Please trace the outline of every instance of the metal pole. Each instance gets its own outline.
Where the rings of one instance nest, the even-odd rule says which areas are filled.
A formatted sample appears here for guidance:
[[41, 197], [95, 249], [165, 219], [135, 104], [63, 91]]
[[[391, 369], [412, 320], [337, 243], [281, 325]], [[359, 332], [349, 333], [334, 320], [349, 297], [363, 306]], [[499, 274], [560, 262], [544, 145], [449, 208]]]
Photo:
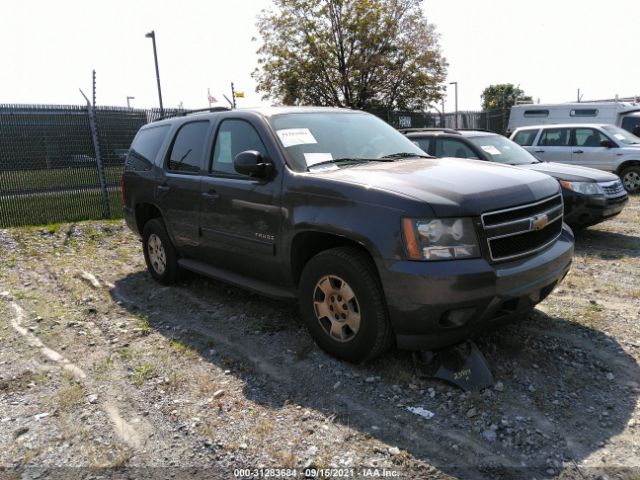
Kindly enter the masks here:
[[89, 124], [96, 160], [96, 164], [98, 172], [98, 176], [99, 186], [103, 203], [103, 217], [106, 219], [110, 219], [110, 205], [108, 192], [106, 182], [106, 177], [102, 160], [101, 151], [99, 143], [99, 139], [96, 119], [94, 109], [91, 103], [82, 90], [80, 89], [81, 94], [86, 99]]
[[126, 98], [127, 104], [127, 108], [131, 108], [130, 104], [130, 100], [132, 100], [136, 98], [132, 96], [127, 96]]
[[145, 35], [146, 38], [151, 38], [152, 40], [154, 57], [156, 73], [157, 81], [157, 85], [159, 98], [160, 110], [161, 116], [164, 116], [164, 113], [162, 97], [160, 79], [157, 52], [155, 35], [155, 31], [153, 30]]
[[231, 82], [232, 101], [232, 102], [234, 110], [236, 107], [236, 100], [234, 86], [233, 82]]
[[96, 105], [96, 73], [95, 68], [92, 72], [92, 104], [94, 108]]
[[450, 82], [451, 85], [455, 85], [455, 114], [454, 121], [455, 127], [457, 130], [458, 126], [458, 83], [459, 82], [455, 81], [454, 82]]

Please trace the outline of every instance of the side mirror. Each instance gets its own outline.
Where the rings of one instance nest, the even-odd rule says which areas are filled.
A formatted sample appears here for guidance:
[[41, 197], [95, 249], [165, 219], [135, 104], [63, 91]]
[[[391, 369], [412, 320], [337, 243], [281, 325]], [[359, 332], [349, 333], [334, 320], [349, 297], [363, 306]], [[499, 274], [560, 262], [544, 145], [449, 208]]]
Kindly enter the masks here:
[[265, 160], [259, 152], [255, 150], [249, 150], [238, 153], [234, 160], [234, 168], [238, 173], [252, 177], [262, 178], [267, 177], [273, 165], [269, 162], [265, 162]]
[[602, 140], [600, 144], [600, 146], [608, 148], [616, 148], [617, 146], [613, 141], [609, 140]]

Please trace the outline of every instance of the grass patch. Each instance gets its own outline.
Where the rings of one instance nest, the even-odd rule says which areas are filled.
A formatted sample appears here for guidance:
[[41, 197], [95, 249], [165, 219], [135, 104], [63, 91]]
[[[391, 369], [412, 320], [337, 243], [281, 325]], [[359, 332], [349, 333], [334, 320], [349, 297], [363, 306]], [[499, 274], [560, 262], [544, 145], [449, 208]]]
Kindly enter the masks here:
[[156, 375], [156, 367], [152, 364], [148, 363], [144, 363], [136, 368], [133, 375], [135, 385], [142, 385], [146, 381]]
[[63, 411], [70, 412], [84, 402], [85, 392], [83, 384], [76, 381], [72, 374], [69, 372], [65, 372], [62, 377], [63, 385], [55, 391], [49, 406], [52, 408], [58, 408]]
[[198, 355], [196, 351], [190, 347], [181, 342], [177, 340], [174, 340], [170, 342], [170, 346], [176, 350], [181, 354], [189, 356], [194, 357]]
[[[94, 219], [101, 219], [104, 215], [101, 194], [99, 190], [51, 193], [36, 194], [27, 196], [12, 196], [4, 197], [0, 203], [0, 228], [30, 225], [48, 225], [58, 223]], [[119, 191], [108, 191], [112, 219], [122, 217]]]

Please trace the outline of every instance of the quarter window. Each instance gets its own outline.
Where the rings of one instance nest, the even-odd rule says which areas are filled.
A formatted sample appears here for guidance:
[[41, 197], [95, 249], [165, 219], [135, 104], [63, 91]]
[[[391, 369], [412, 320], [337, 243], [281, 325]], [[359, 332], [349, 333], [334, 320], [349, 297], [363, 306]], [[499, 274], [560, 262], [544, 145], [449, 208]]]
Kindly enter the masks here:
[[529, 146], [533, 145], [533, 143], [539, 131], [538, 128], [534, 130], [524, 130], [518, 131], [518, 133], [514, 136], [513, 141], [518, 144], [522, 146]]
[[167, 134], [169, 126], [167, 125], [141, 129], [134, 139], [129, 152], [129, 158], [127, 162], [127, 168], [132, 168], [135, 170], [146, 170], [150, 169]]
[[543, 131], [539, 144], [541, 146], [547, 146], [551, 147], [556, 146], [562, 147], [565, 146], [569, 146], [570, 140], [570, 130], [567, 128], [551, 128]]
[[172, 171], [191, 173], [196, 173], [200, 171], [202, 167], [203, 152], [206, 138], [209, 127], [209, 122], [203, 121], [185, 124], [181, 127], [176, 136], [172, 147], [168, 163], [168, 169]]
[[219, 128], [214, 149], [212, 170], [213, 174], [240, 175], [235, 171], [234, 164], [234, 160], [237, 154], [249, 150], [256, 150], [264, 157], [266, 157], [266, 149], [255, 128], [246, 121], [232, 119], [234, 120], [224, 120]]
[[590, 128], [575, 128], [575, 145], [579, 147], [600, 147], [602, 141], [609, 140], [604, 134], [597, 130]]

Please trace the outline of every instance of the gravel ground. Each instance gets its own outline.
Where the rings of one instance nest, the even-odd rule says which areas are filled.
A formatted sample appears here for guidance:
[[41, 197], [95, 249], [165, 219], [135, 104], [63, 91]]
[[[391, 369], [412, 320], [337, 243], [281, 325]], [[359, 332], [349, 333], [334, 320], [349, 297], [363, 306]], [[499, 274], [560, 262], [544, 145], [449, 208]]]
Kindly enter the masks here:
[[[293, 468], [301, 479], [305, 468], [326, 469], [332, 478], [374, 477], [429, 478], [619, 478], [640, 479], [640, 236], [640, 197], [635, 196], [620, 217], [584, 231], [578, 239], [574, 266], [562, 285], [524, 321], [476, 339], [495, 375], [494, 387], [470, 394], [427, 377], [413, 354], [395, 351], [372, 363], [356, 366], [338, 361], [319, 351], [300, 324], [295, 305], [279, 303], [195, 275], [170, 288], [157, 285], [145, 271], [139, 242], [121, 222], [89, 222], [0, 231], [0, 478], [256, 478], [288, 475]], [[414, 413], [417, 406], [434, 414], [423, 416]]]

